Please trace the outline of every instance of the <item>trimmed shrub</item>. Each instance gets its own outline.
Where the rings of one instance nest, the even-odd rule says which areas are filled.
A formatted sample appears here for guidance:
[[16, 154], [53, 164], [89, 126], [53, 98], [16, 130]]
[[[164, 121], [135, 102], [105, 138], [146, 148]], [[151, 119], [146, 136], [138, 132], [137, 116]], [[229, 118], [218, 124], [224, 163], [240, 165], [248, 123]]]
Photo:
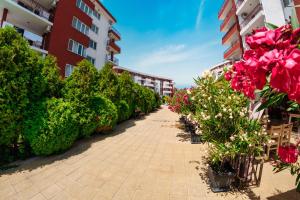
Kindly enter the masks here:
[[8, 27], [0, 29], [0, 98], [0, 148], [5, 148], [17, 143], [22, 137], [22, 126], [23, 114], [27, 106], [33, 101], [39, 100], [44, 91], [45, 87], [41, 73], [42, 68], [38, 62], [39, 58], [36, 53], [31, 50], [27, 42], [14, 28]]
[[51, 56], [47, 56], [46, 58], [41, 58], [40, 61], [42, 66], [42, 76], [44, 77], [45, 87], [45, 92], [44, 96], [51, 98], [52, 97], [60, 98], [62, 95], [61, 96], [61, 91], [63, 87], [64, 82], [61, 76], [60, 77], [59, 67], [57, 66], [57, 62], [55, 57]]
[[78, 135], [78, 129], [76, 119], [76, 112], [71, 104], [71, 103], [63, 101], [62, 99], [58, 99], [52, 98], [37, 103], [32, 106], [32, 110], [27, 113], [25, 120], [25, 138], [30, 145], [35, 155], [49, 155], [60, 152], [66, 150], [72, 146]]
[[134, 82], [131, 76], [128, 72], [123, 72], [119, 77], [120, 95], [120, 99], [125, 101], [128, 104], [129, 108], [129, 115], [128, 117], [132, 116], [133, 112], [134, 113], [136, 105], [135, 98]]
[[127, 101], [122, 100], [117, 104], [118, 114], [118, 122], [121, 122], [129, 119], [132, 114], [132, 113], [129, 106], [126, 102]]
[[113, 70], [111, 64], [106, 64], [100, 71], [99, 73], [98, 84], [97, 83], [98, 88], [97, 88], [100, 93], [109, 99], [114, 103], [116, 104], [121, 99], [120, 96], [120, 87], [118, 77]]
[[84, 60], [79, 63], [70, 77], [66, 81], [63, 91], [63, 96], [66, 100], [71, 101], [73, 105], [78, 114], [77, 122], [78, 122], [80, 130], [80, 137], [87, 137], [91, 135], [95, 131], [97, 127], [97, 123], [96, 119], [97, 115], [94, 109], [91, 101], [97, 94], [97, 86], [98, 82], [97, 77], [97, 70], [88, 60]]
[[93, 97], [91, 101], [91, 109], [95, 111], [96, 116], [96, 120], [97, 132], [106, 131], [104, 130], [109, 130], [113, 129], [116, 124], [118, 117], [118, 112], [116, 107], [110, 100], [105, 97], [99, 95], [94, 97]]

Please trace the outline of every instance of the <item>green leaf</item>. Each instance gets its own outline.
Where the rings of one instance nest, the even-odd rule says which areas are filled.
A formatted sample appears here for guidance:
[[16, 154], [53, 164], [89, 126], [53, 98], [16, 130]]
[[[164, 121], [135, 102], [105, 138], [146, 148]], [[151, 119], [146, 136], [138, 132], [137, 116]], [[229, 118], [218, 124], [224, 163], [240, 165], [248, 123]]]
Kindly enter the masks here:
[[265, 26], [271, 30], [274, 30], [278, 28], [279, 27], [271, 23], [265, 22]]
[[294, 30], [300, 27], [298, 19], [296, 13], [295, 14], [295, 10], [294, 8], [292, 12], [291, 23], [292, 27]]

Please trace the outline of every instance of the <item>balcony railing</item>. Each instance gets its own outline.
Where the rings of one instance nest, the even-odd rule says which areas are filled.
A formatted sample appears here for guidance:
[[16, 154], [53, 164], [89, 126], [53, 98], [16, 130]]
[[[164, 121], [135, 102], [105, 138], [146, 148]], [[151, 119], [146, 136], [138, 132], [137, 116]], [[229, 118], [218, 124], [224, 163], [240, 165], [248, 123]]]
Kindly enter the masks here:
[[218, 14], [218, 16], [219, 18], [222, 14], [224, 10], [229, 2], [229, 0], [224, 0], [224, 2]]
[[49, 21], [51, 17], [51, 14], [42, 6], [37, 2], [33, 0], [12, 0], [22, 7], [43, 18]]
[[262, 9], [262, 5], [260, 4], [258, 4], [248, 15], [240, 25], [242, 29], [243, 28], [248, 24], [249, 24], [249, 23]]
[[110, 29], [116, 33], [120, 36], [121, 36], [121, 33], [114, 27], [112, 25]]
[[233, 34], [234, 31], [237, 31], [237, 23], [234, 23], [225, 35], [223, 36], [222, 41], [223, 45], [225, 43], [231, 34]]
[[108, 41], [108, 47], [109, 47], [113, 48], [116, 52], [121, 53], [121, 48], [116, 44], [115, 43], [113, 40], [109, 40], [111, 41]]
[[229, 12], [225, 19], [221, 25], [220, 30], [222, 31], [226, 25], [229, 21], [232, 16], [235, 15], [236, 10], [233, 8], [229, 11]]
[[116, 65], [119, 65], [119, 59], [115, 58], [115, 56], [112, 60], [111, 57], [112, 56], [108, 55], [106, 57], [106, 61], [109, 62], [110, 62]]
[[240, 47], [240, 43], [237, 39], [237, 41], [234, 41], [231, 46], [226, 49], [224, 53], [224, 58], [227, 59], [234, 51]]

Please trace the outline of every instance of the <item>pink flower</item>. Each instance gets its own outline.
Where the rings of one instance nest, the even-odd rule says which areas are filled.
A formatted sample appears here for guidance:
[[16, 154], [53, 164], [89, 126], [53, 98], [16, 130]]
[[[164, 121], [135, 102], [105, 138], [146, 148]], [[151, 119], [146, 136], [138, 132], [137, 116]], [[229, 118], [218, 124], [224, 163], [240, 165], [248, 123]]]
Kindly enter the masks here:
[[232, 78], [232, 72], [231, 71], [227, 71], [224, 75], [225, 79], [228, 81], [230, 81]]
[[280, 158], [281, 161], [285, 163], [291, 163], [289, 164], [296, 163], [298, 159], [299, 152], [296, 146], [294, 145], [290, 145], [292, 146], [288, 146], [284, 147], [285, 146], [280, 146], [278, 150], [278, 154]]

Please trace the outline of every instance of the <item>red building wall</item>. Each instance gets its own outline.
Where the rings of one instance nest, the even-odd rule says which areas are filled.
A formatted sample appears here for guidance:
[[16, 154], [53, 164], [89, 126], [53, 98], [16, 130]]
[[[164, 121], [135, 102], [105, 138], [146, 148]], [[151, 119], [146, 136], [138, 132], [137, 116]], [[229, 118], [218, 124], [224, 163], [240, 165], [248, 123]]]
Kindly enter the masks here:
[[[70, 38], [80, 43], [86, 47], [88, 47], [89, 41], [89, 37], [78, 31], [72, 27], [72, 20], [74, 15], [81, 21], [90, 27], [92, 24], [92, 18], [79, 9], [76, 5], [76, 0], [60, 0], [57, 4], [55, 10], [53, 11], [54, 13], [53, 25], [50, 33], [45, 36], [46, 44], [46, 48], [50, 55], [54, 55], [57, 59], [58, 65], [60, 69], [61, 74], [64, 78], [65, 74], [65, 68], [66, 64], [75, 65], [83, 59], [83, 57], [73, 53], [73, 52], [68, 51], [68, 42]], [[90, 8], [94, 9], [94, 4], [88, 0], [83, 0]]]
[[[300, 7], [296, 7], [296, 12], [298, 19], [299, 23], [300, 21]], [[299, 6], [300, 6], [300, 0], [294, 0], [294, 5]]]

